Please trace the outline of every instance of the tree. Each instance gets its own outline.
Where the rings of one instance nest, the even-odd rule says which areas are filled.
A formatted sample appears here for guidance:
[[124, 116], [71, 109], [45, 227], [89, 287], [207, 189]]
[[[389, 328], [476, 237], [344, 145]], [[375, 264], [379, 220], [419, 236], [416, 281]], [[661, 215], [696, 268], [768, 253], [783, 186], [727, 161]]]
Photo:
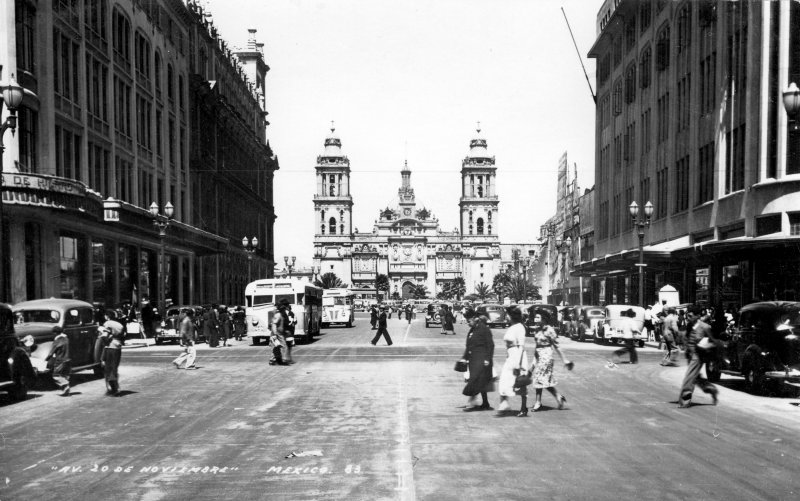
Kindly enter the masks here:
[[426, 285], [422, 284], [417, 285], [413, 286], [412, 293], [415, 299], [425, 299], [428, 295], [428, 291]]
[[484, 283], [485, 282], [481, 282], [475, 286], [475, 295], [480, 301], [484, 302], [491, 293], [491, 289], [489, 285]]
[[507, 274], [503, 272], [496, 274], [493, 280], [492, 288], [497, 297], [498, 301], [502, 303], [504, 297], [509, 295], [509, 293], [511, 282], [511, 277]]
[[466, 293], [466, 287], [465, 280], [461, 277], [456, 277], [453, 281], [449, 283], [449, 290], [451, 297], [455, 297], [457, 300], [461, 300], [462, 296]]
[[375, 281], [376, 289], [380, 292], [384, 292], [383, 296], [387, 298], [390, 287], [390, 283], [387, 275], [383, 274], [378, 274]]
[[530, 299], [532, 300], [541, 299], [537, 286], [530, 280], [525, 280], [524, 276], [520, 274], [515, 274], [509, 277], [509, 281], [507, 285], [507, 295], [511, 297], [516, 302]]
[[347, 284], [343, 283], [337, 276], [334, 272], [329, 272], [324, 274], [314, 281], [314, 285], [315, 285], [324, 289], [339, 288], [346, 288]]

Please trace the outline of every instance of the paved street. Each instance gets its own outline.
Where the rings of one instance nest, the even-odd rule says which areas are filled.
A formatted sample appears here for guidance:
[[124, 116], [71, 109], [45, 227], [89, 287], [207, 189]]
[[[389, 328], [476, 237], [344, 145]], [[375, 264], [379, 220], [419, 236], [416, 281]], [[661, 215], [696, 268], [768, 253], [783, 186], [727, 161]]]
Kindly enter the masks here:
[[[170, 362], [180, 348], [164, 346], [124, 350], [121, 372], [123, 398], [104, 397], [104, 383], [87, 373], [75, 377], [74, 395], [64, 399], [51, 390], [34, 391], [28, 401], [12, 404], [3, 396], [0, 404], [0, 500], [39, 499], [273, 499], [326, 499], [361, 500], [394, 499], [796, 499], [800, 490], [800, 409], [796, 398], [755, 397], [741, 392], [737, 378], [724, 379], [717, 408], [701, 393], [691, 409], [678, 409], [675, 403], [685, 366], [667, 369], [658, 365], [661, 354], [653, 347], [640, 350], [640, 365], [605, 366], [612, 347], [562, 340], [563, 352], [576, 363], [573, 373], [557, 368], [559, 387], [569, 400], [566, 409], [558, 412], [551, 396], [543, 395], [544, 409], [524, 419], [491, 411], [463, 413], [462, 377], [451, 369], [463, 350], [466, 325], [457, 325], [457, 336], [441, 336], [438, 327], [426, 329], [421, 315], [410, 325], [392, 318], [388, 324], [395, 346], [368, 344], [373, 332], [363, 316], [353, 329], [331, 327], [313, 344], [295, 348], [295, 366], [268, 366], [269, 348], [242, 342], [231, 348], [199, 348], [198, 371], [175, 370]], [[495, 364], [503, 363], [504, 350], [497, 348]], [[501, 345], [502, 330], [495, 330], [496, 347]]]

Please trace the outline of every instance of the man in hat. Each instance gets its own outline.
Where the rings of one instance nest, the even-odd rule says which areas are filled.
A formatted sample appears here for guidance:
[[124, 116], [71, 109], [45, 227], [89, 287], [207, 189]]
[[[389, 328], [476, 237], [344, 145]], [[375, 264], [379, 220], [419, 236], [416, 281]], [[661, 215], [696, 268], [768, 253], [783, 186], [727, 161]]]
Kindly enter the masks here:
[[195, 343], [197, 338], [196, 331], [196, 327], [194, 321], [194, 308], [187, 308], [185, 314], [181, 319], [179, 326], [181, 337], [181, 341], [185, 348], [185, 352], [171, 362], [179, 369], [184, 365], [185, 369], [196, 369], [195, 363], [196, 355]]
[[61, 391], [61, 396], [69, 396], [70, 388], [71, 361], [69, 351], [69, 340], [61, 327], [57, 325], [53, 327], [53, 332], [57, 334], [53, 342], [50, 353], [47, 355], [46, 360], [52, 371], [53, 378]]
[[289, 365], [293, 363], [289, 349], [286, 340], [290, 321], [286, 310], [290, 307], [287, 299], [282, 299], [278, 302], [271, 326], [271, 340], [273, 348], [273, 356], [269, 363], [272, 365]]
[[695, 304], [687, 314], [693, 322], [692, 328], [687, 338], [686, 356], [688, 360], [687, 372], [682, 383], [678, 404], [682, 408], [691, 406], [691, 400], [695, 385], [700, 386], [702, 391], [711, 395], [713, 405], [717, 405], [718, 399], [718, 389], [706, 379], [700, 376], [700, 372], [704, 364], [707, 364], [716, 357], [713, 346], [705, 350], [698, 345], [703, 338], [714, 339], [712, 329], [709, 323], [711, 317], [709, 311]]
[[622, 322], [622, 336], [625, 346], [613, 352], [613, 357], [620, 357], [626, 353], [629, 353], [630, 364], [638, 364], [638, 355], [635, 346], [635, 337], [641, 334], [640, 330], [636, 325], [634, 320], [635, 314], [634, 309], [629, 309], [624, 312], [626, 318]]
[[376, 345], [381, 336], [384, 336], [388, 344], [390, 347], [393, 343], [387, 329], [387, 318], [386, 307], [382, 306], [380, 309], [380, 313], [378, 316], [378, 328], [375, 336], [370, 343], [374, 346]]
[[103, 369], [107, 390], [106, 395], [113, 396], [119, 396], [119, 377], [118, 370], [121, 360], [123, 332], [121, 328], [101, 327], [106, 331], [106, 335], [111, 338], [108, 344], [103, 350], [101, 357], [101, 365]]

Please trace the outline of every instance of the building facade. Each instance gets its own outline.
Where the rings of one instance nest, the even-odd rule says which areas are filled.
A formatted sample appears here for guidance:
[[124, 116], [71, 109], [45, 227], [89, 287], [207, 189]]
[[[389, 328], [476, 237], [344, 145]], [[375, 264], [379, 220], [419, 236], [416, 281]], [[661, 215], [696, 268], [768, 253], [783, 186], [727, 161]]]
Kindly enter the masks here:
[[488, 155], [486, 139], [478, 136], [470, 142], [469, 154], [463, 159], [461, 172], [460, 227], [450, 231], [442, 230], [436, 217], [416, 200], [407, 162], [401, 172], [401, 180], [396, 199], [379, 213], [371, 232], [360, 232], [352, 226], [353, 199], [350, 193], [350, 162], [341, 149], [341, 141], [332, 128], [331, 134], [325, 141], [325, 150], [317, 159], [316, 169], [317, 189], [313, 201], [317, 228], [314, 240], [314, 265], [321, 274], [333, 272], [344, 282], [359, 288], [374, 287], [378, 274], [387, 275], [390, 285], [389, 295], [406, 298], [411, 297], [413, 288], [420, 285], [426, 286], [430, 296], [435, 296], [445, 284], [457, 278], [464, 278], [467, 293], [471, 293], [477, 284], [483, 282], [490, 286], [494, 277], [500, 270], [500, 247], [497, 231], [499, 200], [496, 190], [496, 175], [495, 158]]
[[[760, 300], [800, 300], [797, 289], [800, 278], [800, 137], [786, 126], [788, 121], [782, 102], [783, 89], [800, 79], [800, 3], [792, 1], [757, 2], [629, 0], [606, 0], [597, 16], [597, 40], [588, 55], [597, 60], [596, 154], [594, 216], [594, 257], [583, 256], [575, 273], [598, 280], [592, 302], [654, 304], [659, 288], [670, 284], [679, 291], [681, 301], [709, 303], [729, 308]], [[639, 232], [628, 210], [634, 200], [641, 209], [650, 200], [654, 208], [648, 226], [644, 226], [645, 290], [638, 291]]]
[[[250, 269], [262, 277], [274, 268], [272, 233], [272, 174], [279, 165], [265, 138], [264, 81], [268, 68], [255, 41], [237, 57], [217, 34], [209, 15], [193, 2], [174, 0], [18, 0], [1, 3], [0, 14], [0, 81], [7, 82], [12, 75], [26, 90], [15, 135], [4, 134], [2, 217], [0, 273], [7, 277], [2, 295], [8, 303], [48, 296], [77, 298], [110, 305], [160, 296], [172, 303], [240, 302]], [[162, 238], [148, 209], [154, 203], [163, 215], [168, 202], [174, 206], [174, 216]], [[241, 243], [242, 236], [257, 236], [262, 243], [250, 263]]]

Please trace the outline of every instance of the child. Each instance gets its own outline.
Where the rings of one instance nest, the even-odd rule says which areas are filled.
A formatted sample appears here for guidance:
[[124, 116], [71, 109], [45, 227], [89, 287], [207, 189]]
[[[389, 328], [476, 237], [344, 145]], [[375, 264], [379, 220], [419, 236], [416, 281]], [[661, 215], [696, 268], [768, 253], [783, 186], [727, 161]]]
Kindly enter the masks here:
[[122, 334], [121, 330], [111, 329], [111, 340], [108, 345], [104, 348], [101, 358], [101, 365], [103, 366], [107, 390], [106, 395], [113, 396], [120, 396], [118, 369], [121, 360], [122, 344]]

